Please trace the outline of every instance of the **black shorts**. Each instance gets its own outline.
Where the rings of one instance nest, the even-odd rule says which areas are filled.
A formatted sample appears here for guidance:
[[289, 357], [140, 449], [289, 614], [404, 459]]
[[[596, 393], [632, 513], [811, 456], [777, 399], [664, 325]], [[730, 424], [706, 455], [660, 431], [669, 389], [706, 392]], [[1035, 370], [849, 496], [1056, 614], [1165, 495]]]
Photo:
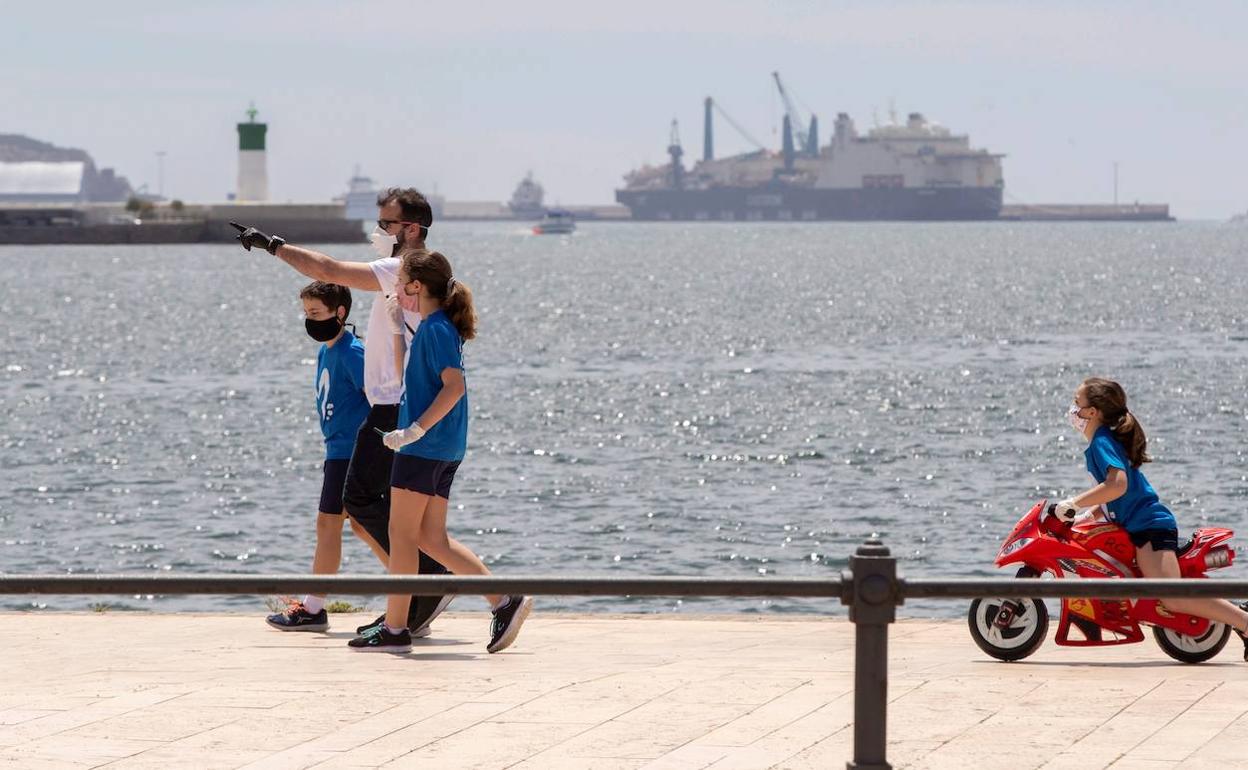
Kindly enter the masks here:
[[396, 453], [391, 473], [390, 486], [426, 495], [441, 497], [448, 500], [456, 471], [460, 465], [460, 461], [443, 461]]
[[1131, 541], [1138, 549], [1148, 542], [1154, 551], [1178, 551], [1178, 534], [1176, 529], [1148, 529], [1129, 533], [1128, 534]]
[[385, 447], [377, 430], [390, 431], [395, 430], [398, 414], [398, 405], [373, 405], [358, 432], [343, 492], [343, 503], [348, 514], [354, 520], [389, 553], [388, 533], [390, 500], [390, 475], [394, 453]]
[[343, 492], [350, 460], [346, 459], [325, 460], [323, 468], [323, 479], [318, 510], [321, 513], [341, 515], [343, 511]]

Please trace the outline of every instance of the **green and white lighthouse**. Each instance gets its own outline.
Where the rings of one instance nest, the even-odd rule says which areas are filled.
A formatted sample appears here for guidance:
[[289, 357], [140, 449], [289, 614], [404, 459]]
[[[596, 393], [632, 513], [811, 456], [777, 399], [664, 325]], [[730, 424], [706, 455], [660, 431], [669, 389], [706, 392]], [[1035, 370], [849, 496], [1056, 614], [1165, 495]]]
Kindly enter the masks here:
[[255, 122], [257, 111], [252, 103], [247, 111], [248, 121], [237, 125], [239, 140], [239, 155], [236, 200], [243, 201], [268, 201], [268, 189], [265, 146], [267, 124]]

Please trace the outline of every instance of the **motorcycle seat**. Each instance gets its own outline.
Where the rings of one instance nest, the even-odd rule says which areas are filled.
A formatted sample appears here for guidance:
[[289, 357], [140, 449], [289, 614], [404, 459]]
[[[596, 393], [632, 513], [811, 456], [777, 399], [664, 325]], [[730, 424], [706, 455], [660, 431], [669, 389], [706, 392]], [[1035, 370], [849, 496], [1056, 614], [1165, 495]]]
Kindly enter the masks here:
[[1179, 546], [1177, 552], [1177, 556], [1181, 557], [1188, 551], [1192, 548], [1194, 544], [1194, 540], [1189, 538], [1186, 542]]

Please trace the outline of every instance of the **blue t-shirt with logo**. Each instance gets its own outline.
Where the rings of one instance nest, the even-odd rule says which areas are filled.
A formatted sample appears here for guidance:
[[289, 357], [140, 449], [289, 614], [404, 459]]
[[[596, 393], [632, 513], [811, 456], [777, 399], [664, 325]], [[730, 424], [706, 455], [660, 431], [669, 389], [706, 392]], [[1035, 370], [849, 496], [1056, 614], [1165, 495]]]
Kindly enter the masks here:
[[1123, 495], [1105, 505], [1111, 519], [1132, 533], [1153, 529], [1177, 529], [1177, 522], [1171, 511], [1160, 503], [1158, 495], [1138, 468], [1132, 467], [1125, 449], [1108, 427], [1101, 426], [1096, 431], [1085, 452], [1087, 470], [1099, 484], [1106, 480], [1109, 468], [1117, 468], [1126, 473], [1127, 489]]
[[[448, 368], [463, 369], [462, 342], [457, 329], [442, 310], [437, 310], [421, 321], [411, 341], [404, 377], [404, 393], [400, 402], [398, 426], [406, 427], [417, 420], [427, 410], [443, 387], [442, 372]], [[448, 413], [441, 419], [419, 440], [401, 448], [400, 453], [418, 457], [449, 462], [462, 460], [466, 449], [468, 414], [468, 402], [466, 391]]]
[[318, 353], [315, 385], [318, 412], [326, 447], [326, 460], [351, 459], [358, 430], [367, 418], [370, 408], [364, 390], [364, 346], [351, 332], [345, 331], [333, 346], [322, 345]]

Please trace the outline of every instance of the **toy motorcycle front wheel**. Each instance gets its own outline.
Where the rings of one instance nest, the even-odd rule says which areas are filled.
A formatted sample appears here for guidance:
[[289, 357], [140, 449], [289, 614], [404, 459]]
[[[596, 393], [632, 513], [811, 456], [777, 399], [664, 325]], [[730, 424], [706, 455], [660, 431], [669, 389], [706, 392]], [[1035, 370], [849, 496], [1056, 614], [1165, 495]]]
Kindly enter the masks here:
[[1216, 656], [1226, 644], [1232, 630], [1225, 624], [1211, 622], [1205, 632], [1197, 637], [1179, 633], [1171, 629], [1158, 626], [1153, 627], [1154, 639], [1166, 654], [1178, 661], [1191, 664], [1202, 663]]
[[995, 598], [973, 600], [968, 611], [968, 625], [975, 643], [990, 656], [1003, 661], [1015, 661], [1028, 657], [1038, 649], [1045, 639], [1048, 628], [1048, 614], [1046, 605], [1041, 599], [1027, 598], [1011, 600], [1017, 607], [1007, 626], [1001, 628], [997, 623], [997, 618], [1006, 600]]

